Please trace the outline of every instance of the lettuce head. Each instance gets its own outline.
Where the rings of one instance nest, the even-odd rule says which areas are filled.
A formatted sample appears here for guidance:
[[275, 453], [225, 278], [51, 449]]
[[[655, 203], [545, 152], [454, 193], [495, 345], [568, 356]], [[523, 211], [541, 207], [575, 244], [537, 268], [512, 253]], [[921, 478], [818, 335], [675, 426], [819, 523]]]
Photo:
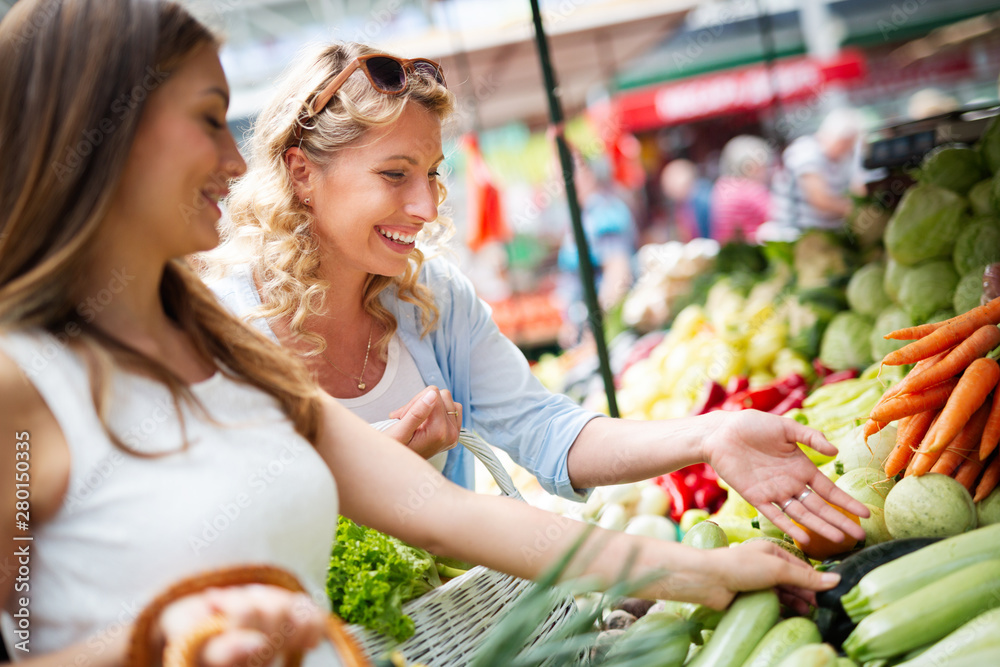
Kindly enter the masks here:
[[905, 274], [900, 285], [899, 298], [900, 305], [915, 322], [923, 322], [937, 311], [952, 307], [953, 296], [959, 280], [959, 276], [950, 260], [939, 259], [925, 262]]
[[901, 264], [911, 266], [926, 260], [941, 257], [950, 257], [963, 224], [967, 200], [953, 191], [928, 183], [920, 183], [908, 189], [903, 196], [887, 227], [884, 240], [886, 249], [892, 259]]

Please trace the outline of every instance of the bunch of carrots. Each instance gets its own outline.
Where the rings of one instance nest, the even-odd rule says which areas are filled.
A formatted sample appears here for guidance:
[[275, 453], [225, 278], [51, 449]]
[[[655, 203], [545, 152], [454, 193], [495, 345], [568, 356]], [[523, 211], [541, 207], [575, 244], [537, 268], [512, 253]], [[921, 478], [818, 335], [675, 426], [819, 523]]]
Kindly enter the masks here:
[[945, 321], [898, 330], [885, 335], [886, 339], [914, 341], [885, 356], [883, 365], [916, 364], [902, 380], [886, 392], [872, 411], [864, 430], [866, 438], [893, 422], [898, 422], [897, 441], [883, 466], [890, 478], [903, 471], [904, 476], [935, 472], [952, 476], [971, 492], [977, 502], [987, 496], [1000, 482], [1000, 453], [996, 452], [1000, 434], [1000, 367], [990, 354], [1000, 343], [1000, 298]]

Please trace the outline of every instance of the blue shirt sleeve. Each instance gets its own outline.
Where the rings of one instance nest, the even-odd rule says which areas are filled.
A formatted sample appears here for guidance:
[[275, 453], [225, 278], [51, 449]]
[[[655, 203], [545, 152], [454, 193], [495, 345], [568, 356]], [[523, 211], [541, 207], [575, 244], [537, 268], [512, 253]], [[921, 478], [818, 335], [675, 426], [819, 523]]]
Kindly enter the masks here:
[[569, 478], [567, 459], [568, 452], [582, 428], [592, 419], [602, 415], [584, 409], [566, 396], [548, 391], [532, 373], [523, 354], [509, 339], [502, 335], [492, 319], [490, 309], [475, 293], [470, 281], [450, 265], [445, 271], [431, 270], [429, 287], [433, 290], [441, 315], [441, 323], [431, 335], [436, 354], [446, 375], [451, 377], [451, 389], [457, 400], [463, 403], [469, 420], [467, 424], [491, 444], [508, 453], [513, 460], [536, 476], [542, 487], [548, 492], [574, 500], [584, 500], [590, 491], [574, 489]]

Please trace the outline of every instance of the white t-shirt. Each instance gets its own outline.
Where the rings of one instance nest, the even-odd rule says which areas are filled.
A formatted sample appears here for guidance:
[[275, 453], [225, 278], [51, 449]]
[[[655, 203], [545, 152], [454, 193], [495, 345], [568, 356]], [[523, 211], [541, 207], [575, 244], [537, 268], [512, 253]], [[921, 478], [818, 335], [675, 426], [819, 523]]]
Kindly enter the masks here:
[[[398, 335], [394, 335], [389, 342], [386, 368], [380, 381], [362, 396], [355, 398], [338, 398], [337, 400], [354, 414], [371, 423], [376, 423], [388, 419], [390, 412], [406, 404], [426, 387], [421, 377], [411, 354], [399, 340]], [[448, 452], [441, 452], [428, 460], [439, 472], [443, 470]]]

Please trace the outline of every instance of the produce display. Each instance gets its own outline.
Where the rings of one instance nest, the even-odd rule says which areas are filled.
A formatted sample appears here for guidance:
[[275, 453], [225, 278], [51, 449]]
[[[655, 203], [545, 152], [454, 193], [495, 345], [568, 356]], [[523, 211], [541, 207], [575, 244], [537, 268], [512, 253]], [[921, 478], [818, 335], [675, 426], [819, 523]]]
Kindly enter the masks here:
[[[632, 585], [622, 580], [603, 596], [578, 590], [578, 616], [540, 643], [526, 647], [523, 639], [545, 619], [544, 592], [526, 594], [497, 625], [491, 645], [468, 662], [478, 666], [561, 664], [754, 667], [1000, 665], [1000, 339], [1000, 120], [994, 120], [976, 146], [946, 145], [927, 154], [894, 211], [860, 200], [844, 234], [812, 230], [794, 242], [770, 242], [761, 246], [700, 242], [650, 247], [642, 257], [643, 276], [621, 309], [632, 336], [609, 342], [621, 416], [633, 419], [665, 419], [724, 410], [756, 409], [786, 416], [821, 431], [839, 450], [835, 458], [802, 449], [839, 488], [869, 508], [870, 517], [849, 516], [865, 529], [866, 539], [831, 542], [805, 528], [809, 543], [792, 540], [702, 464], [641, 482], [596, 488], [583, 505], [550, 496], [529, 500], [582, 522], [707, 550], [766, 540], [820, 569], [840, 573], [840, 585], [816, 596], [817, 606], [806, 616], [795, 616], [770, 590], [741, 593], [724, 612], [687, 602], [631, 599]], [[329, 580], [335, 612], [400, 639], [413, 632], [401, 604], [463, 570], [342, 519]], [[554, 392], [582, 386], [594, 371], [586, 350], [544, 357], [534, 371]], [[542, 580], [553, 585], [572, 554]]]

